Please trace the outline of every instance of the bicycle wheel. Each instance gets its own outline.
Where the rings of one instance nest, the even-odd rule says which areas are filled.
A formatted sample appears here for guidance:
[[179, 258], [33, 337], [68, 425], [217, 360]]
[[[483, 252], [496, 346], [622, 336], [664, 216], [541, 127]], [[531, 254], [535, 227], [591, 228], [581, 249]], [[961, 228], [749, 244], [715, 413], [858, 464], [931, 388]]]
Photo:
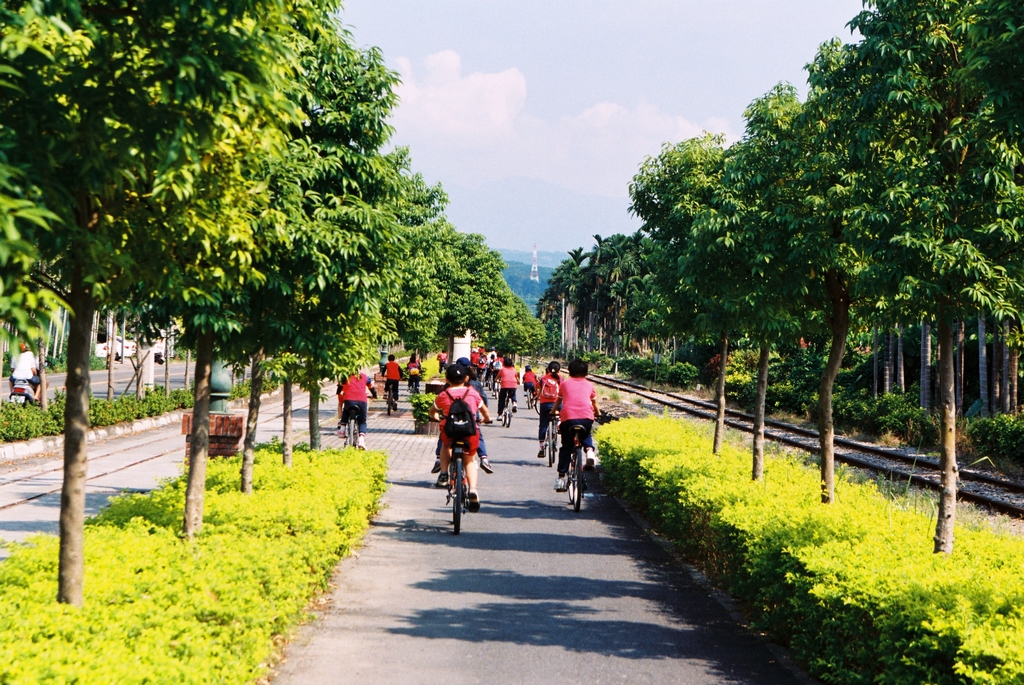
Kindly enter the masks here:
[[347, 439], [347, 447], [356, 447], [358, 440], [358, 422], [354, 417], [350, 417], [348, 422]]
[[582, 466], [582, 461], [584, 457], [582, 448], [577, 447], [571, 474], [572, 484], [570, 492], [570, 498], [572, 502], [574, 511], [579, 512], [581, 508], [584, 486], [584, 478]]
[[549, 429], [548, 454], [548, 467], [553, 467], [557, 458], [558, 448], [558, 435], [553, 424]]
[[463, 500], [465, 496], [463, 478], [463, 465], [460, 449], [451, 457], [455, 462], [455, 470], [454, 479], [455, 483], [454, 496], [452, 497], [453, 505], [453, 514], [454, 534], [459, 535], [461, 528], [461, 520], [463, 505]]

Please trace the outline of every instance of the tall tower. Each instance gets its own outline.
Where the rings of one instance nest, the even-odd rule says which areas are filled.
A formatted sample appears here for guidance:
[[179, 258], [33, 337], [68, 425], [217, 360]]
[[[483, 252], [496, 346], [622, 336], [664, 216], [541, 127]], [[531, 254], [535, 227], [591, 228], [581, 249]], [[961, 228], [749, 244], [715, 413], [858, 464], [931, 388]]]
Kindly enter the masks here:
[[530, 276], [530, 280], [536, 282], [540, 282], [538, 266], [537, 259], [537, 245], [535, 242], [533, 248], [533, 253], [532, 266]]

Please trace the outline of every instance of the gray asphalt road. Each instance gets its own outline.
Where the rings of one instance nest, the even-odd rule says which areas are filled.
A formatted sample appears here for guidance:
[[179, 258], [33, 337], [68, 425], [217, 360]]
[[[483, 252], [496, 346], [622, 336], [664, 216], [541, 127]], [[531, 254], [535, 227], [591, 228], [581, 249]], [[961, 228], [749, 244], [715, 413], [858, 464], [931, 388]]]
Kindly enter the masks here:
[[[118, 362], [114, 362], [114, 390], [115, 397], [120, 397], [135, 373], [130, 361], [126, 360], [123, 365]], [[90, 372], [91, 385], [93, 394], [98, 397], [105, 398], [107, 392], [108, 374], [107, 369]], [[184, 388], [185, 361], [175, 361], [170, 364], [170, 385], [172, 389]], [[66, 380], [66, 373], [51, 373], [47, 375], [49, 397], [53, 397], [56, 391], [60, 390], [64, 387]], [[164, 384], [164, 365], [155, 365], [155, 381], [159, 386]], [[190, 364], [189, 373], [190, 383], [194, 376], [194, 364]], [[9, 393], [9, 385], [4, 382], [5, 402]], [[135, 389], [134, 383], [130, 392], [134, 393]]]
[[342, 684], [521, 683], [722, 683], [781, 684], [796, 680], [755, 637], [731, 620], [726, 611], [655, 545], [589, 474], [594, 487], [579, 514], [572, 513], [565, 494], [553, 492], [554, 472], [536, 456], [536, 416], [521, 410], [510, 429], [487, 427], [485, 435], [497, 474], [482, 477], [482, 511], [466, 516], [463, 534], [454, 537], [443, 492], [432, 488], [433, 439], [404, 434], [387, 436], [371, 429], [371, 446], [392, 449], [389, 495], [358, 556], [343, 563], [334, 580], [337, 586], [325, 618], [306, 627], [287, 651], [276, 685]]

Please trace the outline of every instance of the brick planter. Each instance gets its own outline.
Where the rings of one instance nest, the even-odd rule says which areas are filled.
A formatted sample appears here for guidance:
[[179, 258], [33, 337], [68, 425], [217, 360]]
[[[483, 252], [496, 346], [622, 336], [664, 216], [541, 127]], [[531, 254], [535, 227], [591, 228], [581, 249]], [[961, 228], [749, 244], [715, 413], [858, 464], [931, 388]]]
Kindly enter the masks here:
[[435, 381], [430, 381], [425, 384], [424, 389], [425, 393], [438, 395], [444, 391], [446, 384], [444, 381], [440, 381], [434, 380]]
[[[234, 456], [239, 450], [239, 444], [244, 433], [244, 415], [211, 413], [210, 419], [209, 451], [207, 455], [211, 457], [222, 456]], [[185, 458], [189, 459], [191, 448], [192, 420], [193, 414], [189, 412], [182, 415], [182, 432], [186, 437], [186, 447]]]
[[414, 434], [421, 435], [439, 435], [440, 425], [438, 422], [429, 422], [425, 423], [415, 422], [414, 427]]

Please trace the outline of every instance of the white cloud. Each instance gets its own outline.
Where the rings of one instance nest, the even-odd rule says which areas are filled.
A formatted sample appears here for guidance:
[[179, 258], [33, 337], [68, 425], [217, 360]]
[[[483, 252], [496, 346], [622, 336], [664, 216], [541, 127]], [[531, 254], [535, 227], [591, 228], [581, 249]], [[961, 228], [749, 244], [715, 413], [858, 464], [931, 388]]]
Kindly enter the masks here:
[[710, 120], [701, 125], [665, 112], [647, 101], [629, 107], [613, 102], [598, 102], [579, 113], [549, 121], [530, 114], [527, 110], [527, 78], [515, 67], [492, 73], [477, 72], [463, 74], [460, 56], [453, 50], [444, 50], [425, 59], [421, 75], [405, 57], [396, 61], [403, 80], [397, 91], [402, 100], [392, 120], [397, 130], [396, 143], [412, 145], [416, 166], [430, 171], [431, 176], [469, 187], [509, 177], [535, 178], [588, 194], [615, 197], [626, 196], [628, 183], [645, 157], [658, 152], [664, 142], [676, 142], [707, 130], [729, 133], [723, 120]]

